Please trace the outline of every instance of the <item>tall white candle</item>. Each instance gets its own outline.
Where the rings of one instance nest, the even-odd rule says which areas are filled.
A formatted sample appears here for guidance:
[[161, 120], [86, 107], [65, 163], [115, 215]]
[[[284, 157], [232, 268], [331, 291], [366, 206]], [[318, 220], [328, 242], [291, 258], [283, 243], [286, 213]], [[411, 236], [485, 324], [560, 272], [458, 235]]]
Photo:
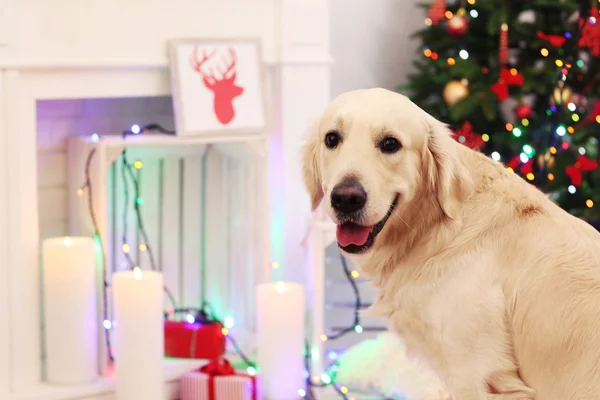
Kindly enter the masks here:
[[118, 347], [115, 355], [116, 379], [116, 400], [122, 400], [140, 399], [147, 400], [162, 400], [166, 399], [163, 365], [164, 352], [163, 303], [163, 277], [161, 273], [153, 271], [143, 271], [136, 267], [133, 271], [121, 271], [113, 274], [113, 293], [116, 328], [116, 342]]
[[256, 289], [257, 347], [257, 358], [258, 366], [263, 377], [266, 398], [291, 400], [298, 398], [298, 390], [303, 388], [304, 370], [305, 308], [305, 291], [302, 285], [293, 283], [275, 282], [258, 285]]
[[44, 240], [42, 245], [43, 261], [43, 306], [45, 326], [46, 368], [46, 381], [55, 384], [84, 384], [94, 381], [98, 376], [98, 320], [96, 294], [95, 252], [93, 239], [85, 237], [61, 237]]

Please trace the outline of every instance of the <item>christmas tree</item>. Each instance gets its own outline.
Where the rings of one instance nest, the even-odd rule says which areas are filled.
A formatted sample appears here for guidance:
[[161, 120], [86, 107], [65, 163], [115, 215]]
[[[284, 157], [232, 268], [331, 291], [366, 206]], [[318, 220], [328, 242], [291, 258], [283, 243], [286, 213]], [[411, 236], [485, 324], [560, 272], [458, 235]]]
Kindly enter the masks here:
[[447, 123], [455, 132], [456, 140], [488, 155], [546, 193], [564, 209], [575, 215], [591, 221], [600, 220], [600, 170], [598, 166], [598, 139], [600, 132], [600, 69], [595, 61], [600, 55], [600, 19], [597, 6], [599, 1], [551, 0], [478, 0], [452, 1], [436, 0], [432, 3], [422, 5], [427, 11], [424, 29], [414, 34], [423, 42], [414, 64], [417, 72], [409, 77], [409, 84], [401, 88], [418, 105], [437, 118]]

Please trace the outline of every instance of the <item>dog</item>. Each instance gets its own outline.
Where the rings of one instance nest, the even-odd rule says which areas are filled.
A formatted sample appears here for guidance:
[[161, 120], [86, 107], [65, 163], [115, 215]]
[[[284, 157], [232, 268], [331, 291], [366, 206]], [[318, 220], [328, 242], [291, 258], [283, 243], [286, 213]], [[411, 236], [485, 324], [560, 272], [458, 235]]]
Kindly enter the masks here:
[[600, 399], [600, 234], [585, 222], [562, 210], [540, 191], [499, 163], [453, 140], [451, 130], [402, 95], [381, 88], [345, 92], [330, 103], [310, 133], [303, 150], [303, 175], [314, 211], [322, 201], [327, 214], [337, 225], [337, 246], [363, 269], [377, 290], [377, 297], [369, 313], [387, 318], [391, 328], [404, 339], [410, 352], [425, 359], [444, 382], [454, 400], [504, 399], [581, 400]]

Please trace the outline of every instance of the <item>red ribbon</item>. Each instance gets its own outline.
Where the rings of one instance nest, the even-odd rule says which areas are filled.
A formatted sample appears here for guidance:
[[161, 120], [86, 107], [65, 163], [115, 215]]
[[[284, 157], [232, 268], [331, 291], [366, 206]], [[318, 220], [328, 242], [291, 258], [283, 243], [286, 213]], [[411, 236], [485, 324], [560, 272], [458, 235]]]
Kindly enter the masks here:
[[252, 400], [257, 400], [256, 377], [252, 375], [237, 373], [234, 368], [227, 359], [219, 357], [217, 358], [213, 358], [210, 362], [199, 369], [200, 372], [208, 375], [208, 391], [209, 400], [217, 400], [216, 395], [214, 378], [220, 376], [230, 376], [234, 375], [247, 377], [251, 380], [252, 386]]
[[541, 31], [537, 31], [537, 37], [541, 39], [542, 40], [548, 41], [552, 46], [557, 47], [562, 47], [563, 45], [566, 41], [567, 40], [565, 36], [561, 35], [545, 34], [545, 33]]

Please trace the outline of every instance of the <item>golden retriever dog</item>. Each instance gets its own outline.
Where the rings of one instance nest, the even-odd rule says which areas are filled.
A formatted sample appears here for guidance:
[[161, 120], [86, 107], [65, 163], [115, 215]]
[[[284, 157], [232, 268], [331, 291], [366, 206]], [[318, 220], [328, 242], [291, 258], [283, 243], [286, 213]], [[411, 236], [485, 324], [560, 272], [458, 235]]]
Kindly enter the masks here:
[[314, 208], [322, 201], [327, 214], [337, 225], [337, 246], [357, 262], [378, 289], [378, 298], [370, 312], [388, 319], [391, 328], [404, 338], [410, 352], [426, 359], [445, 383], [453, 400], [489, 399], [600, 400], [600, 234], [589, 225], [559, 208], [538, 190], [495, 161], [454, 141], [448, 128], [400, 94], [381, 89], [350, 91], [334, 99], [314, 126], [304, 149], [303, 174]]

